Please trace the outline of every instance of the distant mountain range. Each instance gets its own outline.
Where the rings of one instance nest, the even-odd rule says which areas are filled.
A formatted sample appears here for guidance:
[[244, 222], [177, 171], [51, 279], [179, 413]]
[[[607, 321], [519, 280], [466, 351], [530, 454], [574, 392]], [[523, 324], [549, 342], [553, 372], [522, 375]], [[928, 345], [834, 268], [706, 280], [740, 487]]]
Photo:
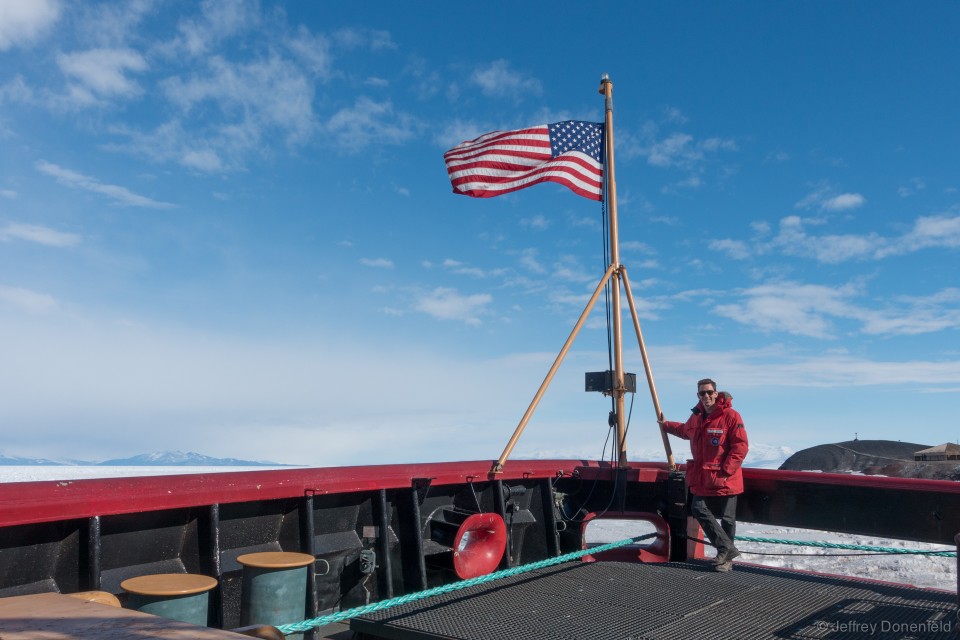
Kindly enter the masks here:
[[65, 460], [51, 460], [39, 458], [11, 456], [7, 456], [0, 452], [0, 466], [246, 466], [292, 466], [269, 461], [253, 461], [230, 458], [216, 458], [192, 452], [167, 451], [136, 455], [128, 458], [111, 459], [99, 462], [69, 459]]

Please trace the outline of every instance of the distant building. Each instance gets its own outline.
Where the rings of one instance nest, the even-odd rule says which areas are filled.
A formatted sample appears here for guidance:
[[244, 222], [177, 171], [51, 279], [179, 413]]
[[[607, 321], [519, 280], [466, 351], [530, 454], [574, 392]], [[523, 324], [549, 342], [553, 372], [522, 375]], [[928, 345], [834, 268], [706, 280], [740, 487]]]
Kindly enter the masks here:
[[960, 445], [950, 443], [946, 443], [916, 452], [914, 453], [914, 461], [943, 461], [956, 460], [960, 461]]

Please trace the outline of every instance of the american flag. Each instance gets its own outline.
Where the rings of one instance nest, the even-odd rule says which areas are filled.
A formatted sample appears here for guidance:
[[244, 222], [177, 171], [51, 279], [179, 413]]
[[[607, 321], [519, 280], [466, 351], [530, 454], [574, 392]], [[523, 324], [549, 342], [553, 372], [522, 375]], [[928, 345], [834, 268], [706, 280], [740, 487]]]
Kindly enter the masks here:
[[454, 192], [475, 197], [491, 197], [521, 189], [539, 183], [549, 181], [564, 185], [580, 195], [593, 200], [602, 200], [603, 150], [603, 124], [580, 121], [565, 121], [508, 132], [496, 131], [460, 144], [443, 155]]

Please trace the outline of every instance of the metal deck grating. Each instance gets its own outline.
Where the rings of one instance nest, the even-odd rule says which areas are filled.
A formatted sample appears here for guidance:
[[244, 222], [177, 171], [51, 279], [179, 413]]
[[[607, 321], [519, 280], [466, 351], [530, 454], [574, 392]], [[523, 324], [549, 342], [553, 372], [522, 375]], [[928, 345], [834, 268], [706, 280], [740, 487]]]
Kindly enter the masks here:
[[956, 594], [892, 585], [870, 583], [738, 564], [732, 573], [715, 573], [706, 562], [651, 564], [600, 562], [568, 564], [538, 571], [384, 611], [353, 620], [350, 628], [365, 637], [392, 640], [588, 640], [688, 640], [695, 638], [733, 640], [850, 640], [868, 638], [874, 640], [959, 639]]

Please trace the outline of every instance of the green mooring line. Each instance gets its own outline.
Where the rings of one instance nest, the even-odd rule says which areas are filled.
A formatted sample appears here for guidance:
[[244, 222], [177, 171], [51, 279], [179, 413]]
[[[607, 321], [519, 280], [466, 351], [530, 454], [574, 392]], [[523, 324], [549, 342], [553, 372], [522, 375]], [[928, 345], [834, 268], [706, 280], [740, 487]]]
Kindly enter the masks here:
[[277, 627], [285, 635], [304, 632], [314, 628], [413, 602], [531, 571], [560, 564], [589, 555], [597, 554], [655, 537], [657, 533], [651, 533], [570, 553], [517, 567], [458, 582], [452, 583], [354, 608], [347, 610]]
[[[305, 632], [311, 629], [409, 603], [475, 586], [535, 570], [561, 564], [588, 555], [600, 553], [655, 537], [657, 533], [652, 533], [598, 546], [589, 549], [574, 552], [517, 567], [496, 572], [475, 578], [443, 585], [433, 588], [326, 615], [296, 623], [282, 625], [277, 628], [286, 635]], [[825, 548], [858, 550], [910, 555], [921, 555], [939, 557], [956, 557], [956, 552], [948, 551], [930, 551], [862, 545], [743, 536], [736, 536], [737, 541], [779, 544]]]
[[924, 551], [911, 549], [884, 547], [865, 545], [810, 541], [803, 541], [783, 539], [745, 536], [736, 536], [737, 541], [780, 544], [834, 549], [857, 550], [908, 555], [920, 555], [936, 557], [956, 557], [956, 551]]

